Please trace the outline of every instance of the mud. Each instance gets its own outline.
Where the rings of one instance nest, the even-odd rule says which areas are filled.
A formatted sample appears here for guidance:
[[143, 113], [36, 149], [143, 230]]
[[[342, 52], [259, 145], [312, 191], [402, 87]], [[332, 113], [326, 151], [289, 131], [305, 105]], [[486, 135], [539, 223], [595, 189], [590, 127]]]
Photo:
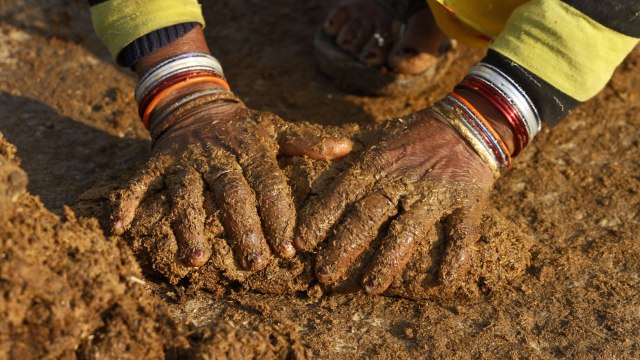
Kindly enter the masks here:
[[0, 135], [0, 188], [3, 192], [0, 214], [0, 293], [2, 297], [0, 304], [0, 359], [68, 358], [94, 359], [101, 358], [212, 358], [283, 357], [297, 353], [304, 356], [292, 331], [285, 326], [276, 324], [262, 324], [256, 330], [226, 322], [199, 328], [173, 319], [164, 304], [149, 293], [143, 276], [128, 247], [117, 238], [105, 238], [95, 219], [77, 219], [71, 208], [65, 208], [62, 219], [48, 211], [39, 200], [26, 192], [27, 176], [20, 168], [15, 157], [15, 148]]
[[[132, 98], [134, 75], [115, 67], [92, 32], [85, 1], [37, 0], [29, 3], [0, 1], [0, 130], [16, 147], [23, 171], [29, 176], [28, 193], [16, 164], [4, 159], [0, 171], [1, 242], [0, 275], [0, 357], [10, 358], [8, 351], [28, 357], [95, 357], [100, 352], [104, 358], [181, 356], [188, 358], [269, 353], [281, 359], [287, 353], [327, 358], [640, 358], [640, 244], [638, 240], [640, 213], [640, 138], [640, 49], [636, 49], [616, 73], [606, 89], [554, 129], [545, 128], [514, 165], [514, 169], [497, 182], [483, 226], [483, 237], [474, 250], [473, 281], [456, 293], [445, 293], [434, 281], [434, 267], [443, 252], [441, 240], [421, 249], [423, 262], [414, 262], [386, 296], [367, 297], [348, 283], [325, 289], [312, 280], [308, 258], [291, 261], [288, 278], [282, 261], [253, 276], [237, 270], [198, 272], [172, 286], [163, 278], [137, 269], [128, 245], [119, 240], [102, 236], [97, 220], [74, 218], [62, 205], [71, 204], [82, 194], [76, 214], [102, 213], [108, 187], [119, 187], [123, 176], [139, 166], [148, 156], [149, 140], [137, 118]], [[354, 123], [364, 126], [426, 106], [445, 94], [483, 54], [463, 48], [445, 77], [427, 94], [403, 99], [358, 97], [340, 92], [313, 68], [312, 37], [331, 4], [323, 2], [256, 2], [218, 1], [204, 3], [208, 38], [236, 92], [251, 108], [269, 111], [287, 119], [335, 125]], [[299, 209], [306, 194], [332, 180], [349, 158], [335, 164], [303, 159], [281, 160], [281, 165], [293, 180], [295, 205]], [[227, 242], [220, 236], [215, 269], [235, 269]], [[151, 228], [138, 227], [140, 246]], [[166, 198], [154, 202], [159, 212], [166, 211]], [[144, 285], [126, 279], [131, 274], [144, 281]], [[144, 201], [161, 198], [161, 190]], [[143, 270], [153, 264], [141, 262]]]

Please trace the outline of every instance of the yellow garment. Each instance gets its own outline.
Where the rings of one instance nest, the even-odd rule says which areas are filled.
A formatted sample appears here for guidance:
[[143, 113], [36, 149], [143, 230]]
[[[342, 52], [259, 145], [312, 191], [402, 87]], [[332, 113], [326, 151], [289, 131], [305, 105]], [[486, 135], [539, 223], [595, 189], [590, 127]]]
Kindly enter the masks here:
[[491, 39], [495, 37], [501, 32], [514, 9], [529, 0], [486, 0], [488, 1], [476, 0], [472, 1], [466, 0], [427, 0], [430, 8], [440, 29], [451, 38], [454, 38], [468, 45], [478, 47], [486, 47]]
[[98, 37], [105, 43], [114, 59], [116, 59], [121, 50], [138, 38], [158, 29], [186, 22], [198, 22], [204, 27], [205, 23], [198, 0], [110, 0], [91, 7], [92, 20]]
[[470, 45], [481, 46], [489, 46], [488, 38], [494, 38], [490, 47], [536, 75], [557, 89], [579, 101], [584, 101], [596, 95], [606, 84], [611, 77], [615, 69], [638, 43], [638, 39], [617, 32], [604, 26], [567, 4], [559, 0], [534, 0], [530, 1], [512, 0], [478, 1], [452, 0], [428, 0], [437, 23], [446, 34]]

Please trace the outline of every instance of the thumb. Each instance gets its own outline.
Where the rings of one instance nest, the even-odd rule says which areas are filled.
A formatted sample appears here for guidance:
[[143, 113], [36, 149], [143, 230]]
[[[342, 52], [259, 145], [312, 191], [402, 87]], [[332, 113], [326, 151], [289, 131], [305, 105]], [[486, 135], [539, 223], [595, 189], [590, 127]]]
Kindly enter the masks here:
[[280, 151], [280, 155], [289, 156], [306, 156], [315, 160], [333, 160], [341, 158], [350, 154], [353, 148], [353, 143], [350, 139], [350, 136], [359, 130], [357, 125], [348, 125], [344, 127], [324, 127], [320, 125], [306, 122], [287, 122], [281, 119], [275, 124]]

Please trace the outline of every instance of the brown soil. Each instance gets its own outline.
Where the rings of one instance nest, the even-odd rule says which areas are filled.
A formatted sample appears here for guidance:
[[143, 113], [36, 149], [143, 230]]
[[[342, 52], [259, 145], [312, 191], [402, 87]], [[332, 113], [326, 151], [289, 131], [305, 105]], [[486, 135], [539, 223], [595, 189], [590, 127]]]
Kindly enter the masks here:
[[170, 316], [166, 305], [148, 292], [138, 266], [126, 244], [116, 238], [105, 238], [95, 219], [77, 219], [72, 210], [65, 206], [62, 219], [48, 211], [37, 198], [26, 191], [27, 176], [19, 167], [15, 158], [15, 147], [0, 136], [0, 250], [0, 315], [2, 322], [0, 329], [0, 359], [71, 358], [93, 359], [102, 358], [213, 358], [282, 357], [304, 353], [289, 326], [271, 322], [257, 325], [255, 330], [228, 322], [222, 322], [202, 327], [176, 320]]
[[[75, 209], [81, 215], [104, 213], [104, 198], [124, 173], [138, 166], [148, 156], [148, 138], [137, 119], [131, 93], [136, 80], [130, 72], [115, 68], [92, 31], [85, 1], [38, 0], [25, 3], [0, 0], [0, 130], [16, 148], [30, 182], [25, 193], [26, 178], [13, 159], [13, 149], [3, 141], [0, 153], [0, 358], [69, 357], [177, 357], [198, 358], [305, 355], [327, 358], [566, 358], [638, 358], [640, 354], [640, 193], [640, 49], [636, 49], [619, 69], [606, 89], [554, 129], [545, 129], [498, 184], [483, 224], [483, 237], [474, 251], [472, 280], [458, 293], [445, 293], [433, 278], [443, 242], [432, 235], [436, 247], [422, 246], [408, 269], [386, 296], [367, 297], [347, 281], [332, 290], [321, 287], [311, 278], [308, 258], [273, 265], [252, 277], [236, 269], [224, 240], [215, 245], [214, 270], [173, 277], [174, 286], [152, 273], [141, 274], [124, 240], [137, 249], [148, 240], [149, 229], [167, 228], [160, 215], [167, 211], [160, 192], [144, 200], [158, 205], [158, 213], [122, 239], [104, 238], [95, 219], [76, 219], [72, 212], [62, 208], [84, 194]], [[364, 126], [429, 105], [450, 88], [482, 54], [463, 48], [445, 79], [430, 93], [408, 99], [372, 98], [342, 94], [314, 69], [311, 46], [316, 24], [320, 23], [330, 4], [316, 0], [303, 2], [204, 2], [208, 39], [238, 94], [252, 108], [274, 112], [284, 118], [336, 125], [354, 122]], [[311, 190], [318, 190], [349, 162], [349, 158], [332, 164], [297, 158], [280, 161], [291, 178], [297, 207]], [[144, 270], [153, 268], [153, 261], [141, 261]]]

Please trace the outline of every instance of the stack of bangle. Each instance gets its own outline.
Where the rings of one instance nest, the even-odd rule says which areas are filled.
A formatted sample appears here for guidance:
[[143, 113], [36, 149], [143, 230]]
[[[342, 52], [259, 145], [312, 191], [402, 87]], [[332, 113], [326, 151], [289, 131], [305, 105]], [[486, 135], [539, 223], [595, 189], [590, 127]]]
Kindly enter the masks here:
[[[479, 63], [471, 69], [469, 75], [455, 88], [453, 92], [433, 106], [434, 113], [452, 125], [471, 145], [479, 155], [489, 166], [493, 172], [495, 177], [499, 177], [502, 169], [511, 167], [511, 158], [517, 156], [540, 130], [541, 122], [537, 111], [528, 97], [520, 87], [502, 72], [489, 64]], [[500, 111], [509, 124], [514, 135], [515, 148], [512, 155], [505, 143], [489, 122], [461, 93], [461, 89], [470, 90], [482, 96]]]
[[220, 63], [211, 55], [200, 53], [186, 53], [167, 60], [159, 64], [146, 73], [139, 81], [135, 91], [135, 97], [139, 107], [139, 114], [145, 127], [150, 130], [159, 126], [163, 119], [182, 105], [204, 96], [211, 96], [224, 90], [218, 89], [197, 92], [179, 100], [158, 116], [154, 116], [153, 124], [150, 123], [151, 114], [162, 99], [177, 90], [193, 84], [207, 82], [219, 85], [229, 92], [230, 88], [224, 76]]
[[501, 71], [493, 66], [485, 63], [480, 63], [471, 68], [469, 73], [464, 79], [455, 89], [464, 88], [474, 91], [483, 97], [497, 108], [503, 115], [509, 124], [513, 132], [514, 136], [515, 149], [512, 156], [517, 156], [541, 129], [542, 122], [534, 105], [526, 94], [514, 81]]

